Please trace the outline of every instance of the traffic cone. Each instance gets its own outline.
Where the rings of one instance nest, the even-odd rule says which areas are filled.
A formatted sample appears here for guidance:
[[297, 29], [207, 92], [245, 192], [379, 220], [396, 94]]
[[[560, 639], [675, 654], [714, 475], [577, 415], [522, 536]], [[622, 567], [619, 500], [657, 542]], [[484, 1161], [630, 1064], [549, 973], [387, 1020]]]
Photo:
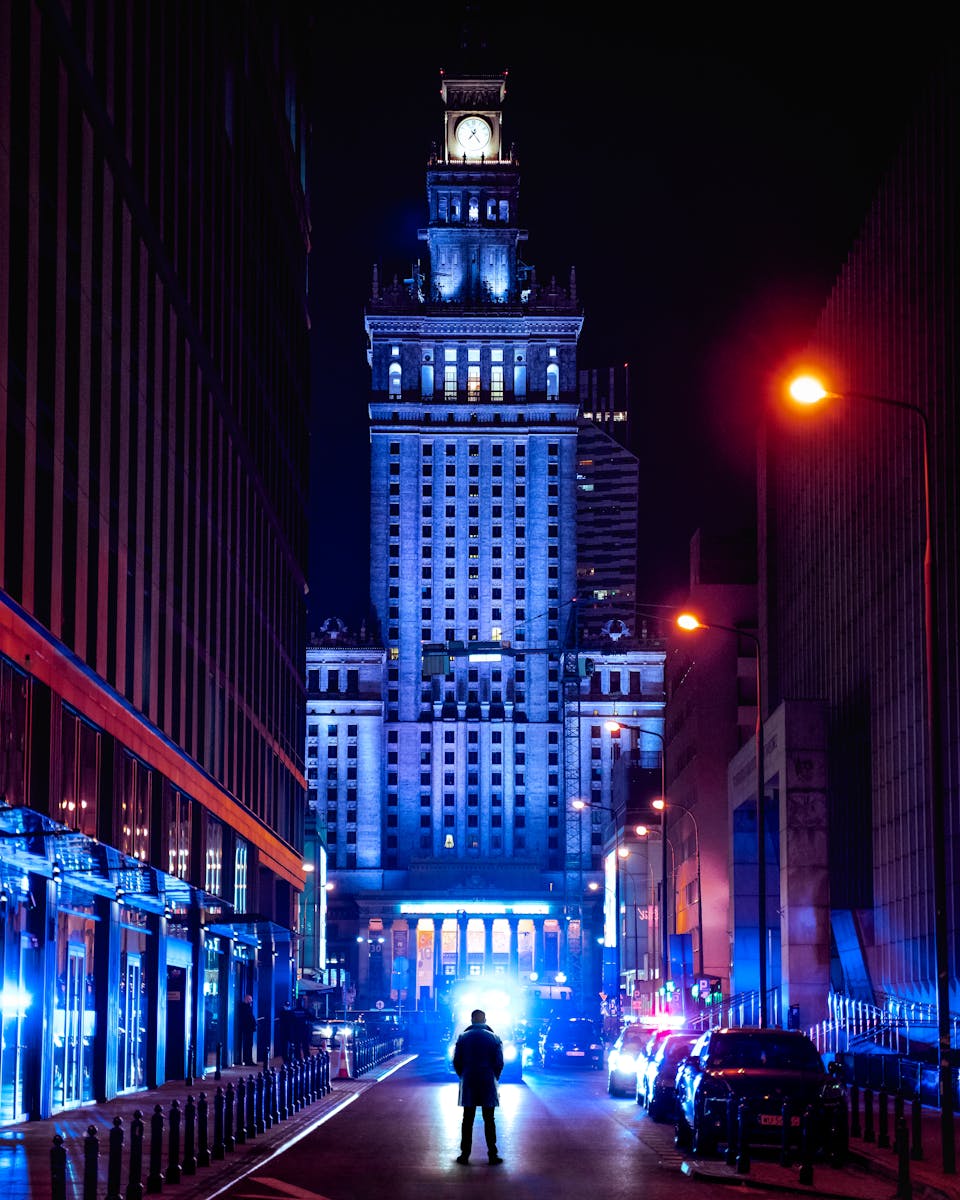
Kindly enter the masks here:
[[339, 1050], [339, 1067], [337, 1079], [349, 1079], [349, 1075], [347, 1059], [347, 1046], [343, 1043]]

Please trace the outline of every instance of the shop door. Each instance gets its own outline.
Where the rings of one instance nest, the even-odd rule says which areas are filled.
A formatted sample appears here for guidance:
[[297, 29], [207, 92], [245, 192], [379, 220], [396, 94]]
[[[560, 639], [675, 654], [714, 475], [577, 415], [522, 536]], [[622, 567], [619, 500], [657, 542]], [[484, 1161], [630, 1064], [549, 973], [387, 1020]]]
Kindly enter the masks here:
[[186, 1077], [188, 1035], [188, 1020], [190, 1009], [191, 972], [189, 966], [168, 964], [167, 971], [166, 1080], [181, 1079]]
[[54, 1078], [55, 1106], [63, 1108], [80, 1106], [84, 1099], [84, 1055], [86, 954], [83, 944], [71, 943], [68, 948], [62, 1010], [58, 1015], [56, 1055]]
[[145, 1083], [143, 1067], [145, 1062], [145, 1025], [143, 1009], [142, 982], [142, 962], [140, 954], [127, 954], [126, 959], [125, 988], [120, 1036], [122, 1071], [121, 1089], [126, 1090], [143, 1087]]

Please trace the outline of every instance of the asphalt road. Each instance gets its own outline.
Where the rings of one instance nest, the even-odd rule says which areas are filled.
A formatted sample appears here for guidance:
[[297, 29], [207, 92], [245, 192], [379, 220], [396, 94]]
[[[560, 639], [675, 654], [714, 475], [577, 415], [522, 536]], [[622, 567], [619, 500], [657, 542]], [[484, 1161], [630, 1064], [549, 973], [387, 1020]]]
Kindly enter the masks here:
[[607, 1096], [605, 1072], [579, 1068], [527, 1069], [522, 1083], [501, 1084], [501, 1105], [497, 1116], [499, 1149], [505, 1163], [497, 1167], [487, 1164], [480, 1114], [474, 1131], [474, 1153], [469, 1166], [457, 1165], [461, 1112], [457, 1104], [457, 1084], [440, 1053], [425, 1053], [364, 1092], [295, 1144], [219, 1195], [230, 1200], [437, 1200], [482, 1198], [486, 1200], [583, 1200], [600, 1195], [606, 1200], [684, 1200], [689, 1196], [704, 1200], [705, 1186], [683, 1176], [673, 1144], [672, 1126], [654, 1124], [632, 1100]]

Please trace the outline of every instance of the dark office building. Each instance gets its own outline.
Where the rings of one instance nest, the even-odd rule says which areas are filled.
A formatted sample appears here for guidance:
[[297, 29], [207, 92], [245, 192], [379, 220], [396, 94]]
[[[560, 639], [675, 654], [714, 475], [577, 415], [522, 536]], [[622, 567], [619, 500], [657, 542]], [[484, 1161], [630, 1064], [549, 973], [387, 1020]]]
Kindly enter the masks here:
[[[846, 394], [789, 417], [778, 396], [780, 416], [767, 431], [761, 480], [761, 569], [770, 678], [767, 741], [776, 738], [777, 705], [818, 704], [819, 744], [785, 741], [768, 760], [768, 782], [803, 792], [807, 826], [803, 841], [810, 846], [813, 816], [826, 832], [818, 873], [829, 875], [829, 889], [811, 886], [815, 876], [804, 856], [781, 865], [781, 878], [798, 880], [794, 895], [781, 896], [784, 1000], [811, 997], [810, 1017], [820, 1016], [814, 1001], [831, 983], [837, 991], [890, 1013], [893, 999], [932, 1007], [913, 1011], [929, 1031], [937, 999], [938, 935], [949, 962], [950, 1011], [957, 1014], [958, 838], [960, 831], [960, 672], [956, 641], [960, 603], [960, 488], [958, 484], [958, 290], [956, 228], [958, 188], [956, 73], [949, 84], [934, 85], [882, 186], [819, 319], [803, 365], [820, 367], [832, 391]], [[939, 737], [931, 746], [926, 655], [928, 631], [933, 633], [934, 722]], [[925, 613], [925, 520], [930, 514], [933, 610]], [[930, 787], [931, 748], [943, 778]], [[824, 797], [824, 812], [809, 803], [813, 788]], [[938, 917], [937, 876], [945, 888]], [[781, 847], [799, 841], [781, 834]]]
[[219, 1042], [229, 1063], [238, 1053], [235, 1006], [247, 992], [254, 997], [260, 1057], [272, 1041], [275, 1015], [292, 988], [292, 953], [302, 881], [307, 430], [306, 128], [298, 98], [295, 54], [304, 41], [267, 6], [194, 4], [0, 1], [0, 824], [1, 1122], [41, 1116], [211, 1068]]

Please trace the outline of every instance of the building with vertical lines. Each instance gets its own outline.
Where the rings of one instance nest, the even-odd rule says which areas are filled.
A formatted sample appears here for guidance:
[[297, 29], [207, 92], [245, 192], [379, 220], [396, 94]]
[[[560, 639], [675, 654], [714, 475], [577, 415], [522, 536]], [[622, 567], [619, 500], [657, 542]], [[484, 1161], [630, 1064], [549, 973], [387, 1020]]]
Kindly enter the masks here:
[[[936, 936], [947, 938], [951, 1012], [960, 1011], [957, 975], [960, 800], [960, 661], [956, 652], [960, 596], [960, 488], [958, 484], [958, 287], [956, 237], [958, 177], [956, 70], [931, 89], [866, 218], [805, 349], [805, 366], [820, 368], [832, 389], [894, 402], [847, 398], [788, 415], [780, 396], [765, 436], [760, 495], [760, 546], [770, 704], [766, 739], [778, 748], [768, 759], [768, 786], [780, 792], [781, 823], [802, 812], [809, 832], [779, 870], [792, 889], [780, 899], [783, 1000], [822, 1001], [829, 987], [861, 1001], [883, 1005], [892, 997], [936, 1007]], [[943, 815], [938, 821], [928, 782], [924, 577], [925, 520], [924, 421], [929, 431], [929, 511], [934, 567], [935, 690], [939, 696]], [[821, 711], [799, 739], [784, 739], [784, 724], [774, 709], [814, 701]], [[946, 905], [938, 923], [934, 892], [936, 846], [946, 855]], [[810, 860], [816, 826], [827, 833], [820, 854]], [[780, 847], [791, 848], [780, 823]], [[800, 809], [786, 803], [792, 789]]]
[[[351, 642], [332, 629], [308, 648], [307, 782], [329, 858], [328, 955], [349, 966], [360, 1008], [378, 1001], [435, 1012], [465, 981], [550, 989], [596, 1004], [602, 968], [597, 942], [604, 906], [614, 915], [616, 892], [584, 892], [589, 880], [601, 886], [611, 812], [611, 769], [620, 745], [603, 718], [638, 716], [662, 725], [662, 646], [603, 644], [611, 659], [588, 677], [577, 651], [578, 440], [581, 430], [576, 354], [582, 319], [573, 269], [567, 281], [540, 282], [519, 253], [528, 233], [519, 223], [519, 166], [504, 130], [505, 75], [466, 74], [441, 77], [442, 137], [427, 165], [426, 265], [403, 283], [374, 271], [365, 317], [370, 372], [371, 511], [370, 596], [378, 627]], [[571, 806], [583, 794], [591, 799], [584, 811]]]
[[297, 32], [259, 6], [241, 6], [226, 19], [214, 5], [34, 2], [0, 2], [0, 809], [0, 985], [5, 996], [0, 1054], [0, 1122], [42, 1116], [213, 1068], [219, 1045], [227, 1063], [239, 1053], [234, 1006], [245, 993], [254, 995], [261, 1058], [273, 1042], [275, 1013], [292, 994], [305, 812], [303, 667], [307, 457], [306, 126], [298, 96]]

